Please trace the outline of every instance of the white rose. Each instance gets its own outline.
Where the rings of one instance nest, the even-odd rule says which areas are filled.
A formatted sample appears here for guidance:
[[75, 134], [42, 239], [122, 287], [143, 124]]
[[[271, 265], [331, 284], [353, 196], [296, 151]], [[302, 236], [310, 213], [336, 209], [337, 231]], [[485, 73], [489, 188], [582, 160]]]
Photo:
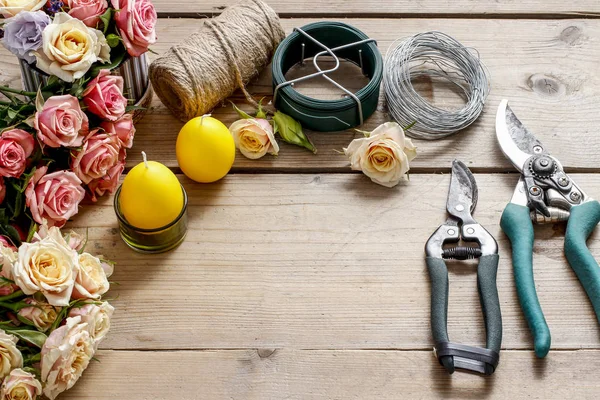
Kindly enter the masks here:
[[250, 159], [258, 159], [264, 156], [268, 153], [273, 155], [277, 155], [279, 151], [279, 147], [275, 139], [272, 127], [268, 121], [264, 119], [244, 119], [234, 122], [229, 129], [233, 137], [236, 146], [244, 156]]
[[78, 253], [70, 248], [61, 235], [59, 228], [53, 228], [46, 238], [34, 243], [23, 243], [18, 251], [18, 259], [13, 266], [13, 275], [15, 283], [29, 296], [39, 291], [45, 296], [49, 304], [55, 306], [68, 306], [70, 301], [78, 271]]
[[39, 10], [43, 7], [47, 0], [0, 0], [0, 12], [5, 18], [9, 18], [14, 16], [23, 11], [35, 11]]
[[23, 360], [21, 352], [17, 348], [16, 344], [18, 340], [15, 336], [7, 334], [5, 331], [0, 329], [0, 379], [3, 379], [10, 374], [11, 371], [16, 368], [21, 368], [23, 365]]
[[99, 305], [97, 304], [87, 304], [80, 308], [73, 308], [68, 315], [71, 317], [81, 317], [81, 322], [89, 324], [95, 348], [96, 350], [99, 344], [107, 335], [110, 329], [112, 316], [114, 312], [114, 308], [108, 302], [104, 302]]
[[89, 364], [94, 354], [94, 343], [87, 323], [81, 323], [81, 317], [75, 317], [66, 319], [66, 324], [52, 332], [46, 341], [41, 352], [41, 378], [44, 385], [43, 394], [53, 400], [61, 393], [73, 387]]
[[395, 187], [410, 169], [409, 164], [417, 155], [416, 149], [411, 140], [405, 137], [404, 131], [396, 122], [389, 122], [377, 127], [368, 137], [353, 140], [348, 147], [343, 150], [350, 159], [352, 169], [361, 171], [374, 182], [387, 187]]
[[84, 76], [93, 64], [99, 61], [103, 63], [110, 61], [110, 48], [107, 43], [104, 35], [101, 31], [88, 27], [81, 21], [62, 12], [56, 14], [52, 23], [45, 28], [42, 34], [43, 38], [43, 48], [35, 53], [38, 68], [47, 73], [54, 75], [67, 82], [71, 82]]
[[33, 374], [26, 372], [21, 369], [14, 369], [4, 381], [0, 389], [0, 400], [36, 400], [42, 393], [42, 387], [40, 383]]
[[72, 296], [75, 299], [98, 299], [109, 290], [110, 286], [107, 276], [100, 259], [87, 253], [79, 254], [78, 272]]

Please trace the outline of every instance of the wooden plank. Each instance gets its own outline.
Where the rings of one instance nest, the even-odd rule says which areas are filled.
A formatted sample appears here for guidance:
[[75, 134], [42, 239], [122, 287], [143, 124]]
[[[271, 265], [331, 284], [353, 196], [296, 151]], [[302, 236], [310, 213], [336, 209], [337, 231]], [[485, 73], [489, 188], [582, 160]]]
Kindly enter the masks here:
[[[355, 25], [379, 41], [379, 47], [384, 53], [394, 39], [422, 31], [438, 29], [452, 35], [465, 44], [478, 50], [490, 71], [492, 78], [492, 90], [482, 118], [470, 128], [452, 138], [434, 142], [416, 141], [421, 155], [412, 163], [414, 172], [448, 171], [452, 160], [458, 157], [478, 171], [515, 171], [500, 153], [495, 140], [495, 110], [501, 99], [508, 98], [515, 111], [526, 124], [563, 163], [571, 171], [600, 171], [600, 153], [587, 150], [600, 147], [600, 135], [596, 135], [596, 127], [600, 125], [600, 115], [594, 106], [600, 102], [600, 64], [596, 61], [600, 55], [600, 20], [471, 20], [426, 19], [386, 20], [354, 19], [345, 21]], [[260, 160], [249, 160], [238, 154], [234, 171], [344, 172], [349, 170], [347, 158], [337, 152], [347, 145], [358, 133], [351, 131], [337, 133], [310, 133], [319, 151], [317, 155], [284, 143], [278, 158], [267, 156]], [[128, 160], [130, 166], [140, 162], [142, 149], [148, 151], [151, 157], [177, 168], [174, 147], [176, 136], [183, 124], [175, 119], [156, 98], [151, 109], [139, 126], [136, 142]], [[161, 53], [199, 27], [202, 21], [189, 19], [163, 20], [159, 24], [159, 41], [154, 50]], [[15, 58], [2, 49], [0, 53], [0, 83], [19, 85], [18, 70]], [[270, 72], [266, 71], [251, 88], [256, 98], [272, 95]], [[437, 103], [452, 104], [454, 94], [430, 89], [424, 94]], [[327, 87], [316, 81], [300, 89], [309, 95], [330, 96]], [[231, 124], [238, 116], [228, 107], [215, 109], [214, 114], [226, 124]], [[364, 129], [371, 129], [389, 119], [383, 106], [366, 124]], [[307, 19], [283, 20], [287, 31], [312, 21]], [[354, 77], [342, 75], [348, 84]], [[239, 96], [234, 100], [243, 107], [243, 102]]]
[[[267, 0], [266, 2], [278, 12], [285, 16], [316, 15], [341, 16], [360, 15], [387, 16], [394, 15], [398, 16], [431, 14], [438, 15], [457, 15], [482, 14], [489, 18], [493, 15], [511, 15], [518, 14], [551, 16], [556, 14], [571, 15], [600, 13], [600, 7], [596, 1], [590, 0], [577, 0], [570, 2], [565, 2], [557, 0], [549, 0], [542, 2], [531, 0], [522, 1], [514, 0], [500, 0], [492, 2], [483, 0], [462, 0], [458, 1], [446, 0], [432, 0], [413, 2], [400, 2], [392, 0], [337, 0], [324, 2], [317, 0]], [[164, 15], [174, 16], [181, 15], [201, 17], [206, 16], [211, 16], [222, 11], [227, 6], [238, 3], [238, 0], [154, 0], [157, 10]]]
[[[542, 362], [528, 352], [504, 350], [498, 370], [493, 376], [485, 378], [463, 373], [448, 376], [429, 351], [301, 351], [260, 349], [256, 350], [160, 352], [100, 352], [100, 363], [93, 363], [77, 386], [60, 398], [81, 400], [126, 399], [134, 400], [153, 399], [159, 400], [226, 399], [264, 400], [271, 399], [427, 399], [498, 399], [517, 398], [540, 399], [596, 399], [600, 388], [596, 373], [600, 365], [600, 351], [567, 351], [555, 352]], [[127, 370], [127, 379], [122, 375]]]
[[[448, 175], [412, 175], [411, 180], [394, 189], [379, 187], [363, 176], [348, 174], [301, 175], [233, 175], [217, 184], [201, 185], [182, 180], [190, 197], [190, 229], [185, 243], [179, 249], [163, 255], [142, 255], [128, 250], [118, 235], [111, 198], [84, 210], [71, 225], [89, 229], [90, 249], [117, 262], [114, 291], [116, 312], [112, 334], [103, 346], [108, 349], [234, 349], [238, 348], [355, 349], [431, 349], [429, 322], [429, 280], [424, 262], [423, 248], [427, 239], [444, 220]], [[564, 225], [538, 227], [535, 249], [536, 281], [540, 298], [552, 332], [554, 349], [600, 348], [599, 327], [588, 299], [563, 255]], [[499, 240], [501, 259], [498, 282], [504, 321], [504, 347], [511, 349], [531, 348], [531, 339], [516, 298], [508, 242], [498, 225], [501, 213], [511, 196], [517, 175], [478, 175], [480, 200], [474, 217]], [[477, 295], [475, 265], [452, 264], [449, 330], [452, 340], [466, 343], [483, 344], [484, 329]], [[590, 196], [600, 193], [600, 175], [577, 175], [573, 177]], [[594, 234], [590, 243], [592, 253], [600, 258], [600, 235]]]

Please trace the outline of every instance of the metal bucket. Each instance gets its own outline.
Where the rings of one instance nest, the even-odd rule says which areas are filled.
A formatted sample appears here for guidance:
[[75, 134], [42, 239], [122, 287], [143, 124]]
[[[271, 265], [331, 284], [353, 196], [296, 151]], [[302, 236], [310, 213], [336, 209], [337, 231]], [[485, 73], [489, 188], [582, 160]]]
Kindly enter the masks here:
[[[112, 71], [113, 74], [122, 76], [124, 79], [124, 94], [133, 104], [138, 105], [148, 94], [150, 87], [147, 55], [144, 54], [139, 57], [129, 57], [117, 68]], [[21, 59], [20, 64], [21, 74], [24, 90], [33, 92], [37, 91], [40, 86], [45, 86], [50, 76], [34, 66]]]

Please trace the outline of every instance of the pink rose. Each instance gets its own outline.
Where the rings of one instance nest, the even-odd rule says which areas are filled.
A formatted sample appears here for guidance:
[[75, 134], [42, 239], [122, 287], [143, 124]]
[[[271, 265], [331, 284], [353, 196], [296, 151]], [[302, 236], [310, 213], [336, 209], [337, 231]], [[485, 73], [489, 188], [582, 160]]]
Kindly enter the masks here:
[[26, 201], [26, 205], [30, 210], [34, 221], [42, 225], [46, 219], [49, 226], [54, 226], [61, 227], [73, 216], [78, 213], [78, 206], [85, 196], [85, 191], [81, 185], [81, 181], [73, 172], [67, 171], [59, 171], [46, 175], [48, 167], [44, 166], [37, 170], [31, 179], [25, 191]]
[[93, 180], [105, 177], [109, 173], [107, 172], [119, 163], [120, 145], [117, 137], [106, 133], [100, 133], [96, 130], [91, 135], [80, 150], [72, 153], [71, 168], [73, 171], [82, 182], [87, 185]]
[[101, 197], [108, 193], [111, 194], [115, 192], [118, 186], [122, 174], [125, 168], [125, 151], [123, 150], [119, 162], [114, 167], [110, 169], [104, 177], [91, 181], [88, 185], [88, 189], [91, 195], [91, 199], [95, 202]]
[[87, 115], [83, 112], [76, 97], [69, 95], [55, 96], [48, 99], [45, 103], [42, 110], [39, 110], [35, 115], [34, 127], [38, 132], [38, 137], [42, 142], [50, 147], [57, 148], [61, 146], [70, 147], [77, 147], [81, 145], [89, 130], [89, 124]]
[[105, 13], [108, 7], [108, 3], [107, 0], [66, 0], [65, 3], [70, 10], [68, 12], [69, 15], [80, 20], [89, 27], [93, 28], [97, 28], [101, 15]]
[[108, 121], [101, 123], [101, 128], [105, 130], [109, 134], [117, 136], [120, 142], [121, 146], [127, 148], [131, 148], [133, 144], [133, 141], [136, 130], [133, 121], [133, 114], [126, 114], [116, 121], [112, 122]]
[[155, 27], [157, 20], [157, 14], [155, 8], [150, 0], [112, 0], [112, 5], [117, 11], [115, 15], [116, 24], [129, 54], [135, 57], [139, 56], [147, 51], [150, 45], [156, 42], [156, 34]]
[[3, 133], [0, 137], [0, 176], [18, 178], [24, 173], [26, 166], [27, 160], [33, 152], [35, 146], [35, 142], [33, 136], [24, 130], [18, 129], [12, 129]]
[[6, 186], [4, 180], [4, 178], [0, 176], [0, 204], [3, 203], [4, 200], [6, 195]]
[[103, 119], [111, 121], [115, 121], [125, 114], [128, 100], [124, 97], [123, 92], [124, 81], [122, 77], [110, 74], [110, 71], [103, 69], [95, 79], [91, 80], [83, 94], [84, 98], [83, 101], [88, 107], [89, 111]]

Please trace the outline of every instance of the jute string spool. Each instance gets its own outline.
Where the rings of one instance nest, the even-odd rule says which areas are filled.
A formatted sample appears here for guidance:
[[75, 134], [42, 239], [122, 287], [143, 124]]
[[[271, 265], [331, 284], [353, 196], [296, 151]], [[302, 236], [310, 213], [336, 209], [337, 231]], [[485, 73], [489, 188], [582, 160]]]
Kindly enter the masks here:
[[154, 61], [150, 68], [150, 76], [155, 92], [176, 117], [184, 121], [207, 113], [232, 94], [237, 88], [241, 88], [250, 103], [256, 105], [255, 101], [244, 86], [261, 71], [270, 62], [273, 52], [285, 35], [277, 14], [266, 4], [260, 0], [246, 0], [228, 8], [218, 17], [205, 21], [201, 29]]

